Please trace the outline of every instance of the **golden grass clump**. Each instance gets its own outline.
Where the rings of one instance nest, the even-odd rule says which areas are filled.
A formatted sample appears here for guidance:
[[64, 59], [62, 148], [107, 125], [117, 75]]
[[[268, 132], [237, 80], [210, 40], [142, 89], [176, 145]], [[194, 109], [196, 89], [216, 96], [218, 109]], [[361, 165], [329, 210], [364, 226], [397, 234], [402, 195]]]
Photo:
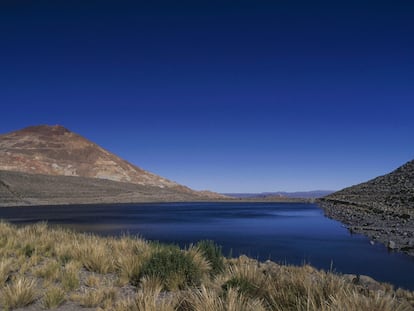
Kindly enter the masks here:
[[177, 302], [177, 298], [171, 295], [162, 297], [163, 283], [161, 280], [156, 277], [144, 277], [141, 284], [141, 288], [133, 299], [129, 299], [125, 301], [122, 301], [116, 304], [114, 308], [115, 311], [171, 311], [178, 310], [176, 307]]
[[9, 309], [13, 309], [26, 306], [31, 304], [35, 301], [37, 297], [36, 282], [32, 279], [28, 279], [24, 277], [18, 277], [11, 282], [11, 283], [6, 285], [3, 289], [1, 295], [1, 300], [4, 306]]
[[79, 274], [80, 264], [74, 261], [71, 261], [65, 266], [63, 270], [61, 270], [61, 277], [60, 275], [61, 283], [62, 285], [65, 290], [70, 291], [77, 289], [80, 285]]
[[43, 278], [48, 281], [53, 282], [55, 282], [59, 280], [61, 276], [61, 273], [62, 267], [60, 263], [53, 259], [48, 261], [44, 264], [44, 265], [38, 268], [34, 272], [36, 276]]
[[99, 277], [95, 275], [89, 275], [84, 282], [87, 287], [94, 288], [98, 288], [100, 286], [101, 282]]
[[51, 286], [53, 287], [48, 288], [45, 293], [43, 297], [43, 307], [46, 309], [51, 309], [56, 308], [63, 304], [65, 301], [65, 292], [62, 288], [55, 286]]
[[198, 247], [192, 246], [187, 250], [188, 254], [194, 263], [198, 268], [199, 269], [201, 274], [205, 276], [209, 275], [212, 269], [211, 263], [205, 258], [203, 253]]
[[9, 259], [2, 259], [0, 262], [0, 287], [1, 289], [9, 278], [11, 274], [12, 270], [12, 259], [8, 258]]
[[202, 285], [200, 288], [189, 291], [181, 303], [180, 310], [191, 311], [265, 311], [266, 309], [263, 303], [260, 299], [252, 299], [232, 288], [228, 289], [225, 293], [220, 292]]
[[75, 258], [83, 264], [84, 268], [89, 271], [104, 274], [109, 273], [114, 271], [114, 267], [113, 254], [109, 244], [110, 243], [106, 243], [104, 239], [101, 239], [94, 236], [88, 236], [82, 241], [78, 241], [74, 245], [74, 250]]
[[97, 289], [89, 289], [81, 293], [76, 293], [71, 296], [71, 300], [79, 303], [83, 307], [91, 308], [98, 307], [107, 308], [113, 306], [116, 299], [116, 293], [115, 289], [111, 288], [101, 288]]
[[337, 297], [332, 297], [325, 307], [320, 310], [325, 311], [344, 311], [353, 310], [376, 311], [410, 311], [414, 310], [413, 306], [405, 302], [398, 301], [391, 295], [378, 292], [372, 295], [367, 296], [361, 295], [354, 291], [353, 291], [346, 294], [346, 293]]
[[15, 227], [10, 224], [0, 220], [0, 257], [4, 258], [13, 254], [15, 250], [15, 246], [17, 243], [16, 234], [15, 230], [16, 231]]

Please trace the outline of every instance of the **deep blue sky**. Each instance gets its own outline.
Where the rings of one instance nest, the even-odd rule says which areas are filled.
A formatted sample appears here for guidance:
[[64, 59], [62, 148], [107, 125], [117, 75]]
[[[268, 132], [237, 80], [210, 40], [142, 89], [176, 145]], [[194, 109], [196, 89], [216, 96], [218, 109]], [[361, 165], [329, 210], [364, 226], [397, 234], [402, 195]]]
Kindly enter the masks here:
[[187, 1], [151, 1], [151, 5], [133, 1], [0, 1], [0, 134], [35, 124], [60, 124], [92, 140], [136, 165], [196, 189], [208, 189], [221, 192], [252, 192], [286, 190], [339, 189], [388, 172], [414, 157], [414, 3], [410, 1]]

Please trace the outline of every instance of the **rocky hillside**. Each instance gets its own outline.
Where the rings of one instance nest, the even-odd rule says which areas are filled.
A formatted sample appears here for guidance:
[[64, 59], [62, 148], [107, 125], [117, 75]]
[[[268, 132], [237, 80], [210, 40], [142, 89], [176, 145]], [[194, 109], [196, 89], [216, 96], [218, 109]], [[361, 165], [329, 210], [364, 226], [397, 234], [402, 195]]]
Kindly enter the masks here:
[[392, 249], [400, 249], [414, 256], [414, 161], [410, 161], [392, 172], [383, 176], [378, 177], [367, 182], [338, 191], [325, 197], [321, 200], [321, 204], [324, 208], [328, 216], [339, 220], [349, 225], [351, 230], [368, 235], [373, 241], [382, 242]]
[[[6, 134], [0, 135], [0, 170], [4, 171], [0, 176], [0, 205], [3, 198], [9, 197], [13, 193], [13, 197], [25, 197], [29, 193], [31, 198], [27, 202], [36, 202], [36, 193], [40, 197], [47, 193], [48, 197], [55, 202], [60, 197], [59, 202], [66, 203], [56, 191], [61, 192], [58, 188], [73, 184], [73, 189], [68, 189], [64, 191], [78, 191], [80, 204], [83, 198], [80, 194], [88, 192], [88, 197], [93, 197], [92, 192], [96, 195], [95, 201], [98, 202], [102, 196], [99, 191], [104, 192], [108, 185], [112, 190], [108, 190], [111, 195], [114, 188], [119, 192], [123, 189], [142, 189], [138, 193], [144, 188], [149, 191], [155, 192], [150, 196], [163, 201], [167, 198], [162, 196], [167, 193], [176, 193], [175, 197], [168, 194], [168, 198], [174, 197], [180, 200], [187, 200], [191, 198], [214, 199], [224, 198], [224, 196], [210, 192], [198, 192], [142, 169], [122, 159], [83, 137], [70, 131], [62, 126], [52, 126], [43, 125], [28, 127], [24, 129]], [[128, 196], [128, 203], [134, 198], [138, 201], [142, 201], [142, 197]], [[8, 172], [18, 172], [22, 174], [7, 174]], [[77, 188], [76, 184], [85, 186], [85, 188]], [[76, 179], [61, 178], [70, 176]], [[37, 181], [44, 186], [35, 185]], [[51, 199], [56, 195], [56, 200]], [[40, 175], [35, 177], [31, 175]]]
[[144, 170], [129, 163], [79, 135], [72, 132], [61, 126], [52, 126], [42, 125], [29, 127], [8, 134], [0, 135], [0, 170], [5, 170], [48, 175], [91, 177], [138, 184], [162, 187], [175, 187], [180, 185]]
[[154, 186], [133, 184], [102, 179], [78, 177], [30, 174], [8, 171], [0, 171], [0, 206], [54, 205], [69, 204], [135, 203], [142, 202], [167, 202], [190, 201], [201, 201], [211, 199], [202, 193], [196, 192], [181, 191], [173, 188], [161, 188]]

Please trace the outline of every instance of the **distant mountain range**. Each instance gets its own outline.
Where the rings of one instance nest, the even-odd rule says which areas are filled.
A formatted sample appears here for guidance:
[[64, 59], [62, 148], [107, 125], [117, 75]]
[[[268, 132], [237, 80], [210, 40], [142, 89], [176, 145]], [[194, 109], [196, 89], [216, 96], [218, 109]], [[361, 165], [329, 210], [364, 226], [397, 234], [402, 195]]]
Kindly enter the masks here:
[[327, 215], [348, 224], [352, 231], [365, 234], [373, 240], [383, 243], [392, 249], [400, 249], [414, 256], [414, 161], [410, 161], [390, 173], [328, 195], [320, 200], [322, 206], [325, 210]]
[[144, 170], [122, 159], [83, 137], [59, 125], [53, 126], [42, 125], [28, 127], [24, 129], [6, 134], [0, 135], [0, 201], [0, 205], [64, 204], [73, 203], [106, 202], [138, 202], [143, 200], [160, 201], [171, 200], [210, 200], [226, 198], [222, 195], [206, 191], [196, 191], [172, 181]]
[[335, 191], [323, 190], [314, 190], [316, 191], [293, 192], [273, 192], [251, 193], [222, 193], [225, 195], [230, 197], [251, 199], [252, 198], [262, 198], [260, 199], [267, 198], [275, 197], [284, 198], [292, 198], [313, 199], [320, 198], [329, 195]]

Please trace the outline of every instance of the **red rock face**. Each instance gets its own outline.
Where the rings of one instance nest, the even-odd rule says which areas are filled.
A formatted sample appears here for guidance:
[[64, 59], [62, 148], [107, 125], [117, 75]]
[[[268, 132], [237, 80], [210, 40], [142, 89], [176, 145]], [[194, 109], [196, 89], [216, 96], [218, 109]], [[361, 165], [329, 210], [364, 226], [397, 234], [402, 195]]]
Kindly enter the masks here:
[[17, 131], [6, 134], [0, 136], [0, 170], [14, 171], [37, 174], [89, 177], [126, 182], [143, 185], [149, 185], [164, 188], [178, 187], [183, 189], [191, 190], [174, 182], [146, 171], [129, 163], [79, 135], [74, 133], [59, 125], [53, 126], [42, 125], [40, 126], [33, 126]]

